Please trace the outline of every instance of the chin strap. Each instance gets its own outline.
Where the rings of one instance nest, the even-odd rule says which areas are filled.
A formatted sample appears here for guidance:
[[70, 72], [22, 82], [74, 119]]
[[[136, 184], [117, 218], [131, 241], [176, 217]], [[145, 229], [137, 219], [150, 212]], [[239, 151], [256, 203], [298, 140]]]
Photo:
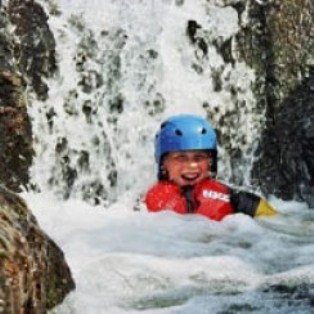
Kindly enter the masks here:
[[188, 185], [186, 186], [181, 187], [182, 194], [185, 198], [187, 207], [187, 213], [194, 213], [196, 209], [195, 207], [195, 203], [193, 197], [193, 186]]

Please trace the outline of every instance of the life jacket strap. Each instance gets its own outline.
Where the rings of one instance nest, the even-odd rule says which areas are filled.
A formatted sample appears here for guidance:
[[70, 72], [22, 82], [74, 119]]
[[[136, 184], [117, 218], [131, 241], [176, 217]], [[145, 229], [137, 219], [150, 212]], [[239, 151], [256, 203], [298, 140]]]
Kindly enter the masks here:
[[183, 195], [186, 201], [187, 211], [187, 213], [194, 213], [196, 209], [195, 207], [195, 203], [193, 195], [193, 186], [183, 186], [181, 189]]

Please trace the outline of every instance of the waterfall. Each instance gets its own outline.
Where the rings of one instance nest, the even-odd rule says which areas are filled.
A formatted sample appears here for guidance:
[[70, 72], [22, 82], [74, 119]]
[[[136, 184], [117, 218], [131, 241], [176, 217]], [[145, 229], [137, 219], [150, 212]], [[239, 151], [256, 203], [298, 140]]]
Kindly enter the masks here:
[[245, 22], [232, 5], [233, 1], [177, 0], [118, 0], [68, 0], [48, 1], [40, 0], [41, 4], [49, 15], [49, 24], [56, 40], [59, 72], [47, 82], [50, 94], [46, 101], [31, 99], [29, 111], [32, 120], [36, 157], [31, 172], [33, 186], [40, 190], [51, 190], [62, 198], [74, 197], [86, 200], [94, 204], [108, 204], [130, 191], [134, 198], [142, 193], [157, 178], [153, 154], [153, 143], [154, 135], [161, 121], [170, 115], [180, 113], [194, 113], [208, 117], [217, 130], [219, 139], [219, 177], [227, 181], [249, 184], [250, 167], [255, 147], [258, 141], [263, 119], [263, 110], [257, 107], [251, 87], [255, 79], [254, 71], [238, 58], [236, 37]]

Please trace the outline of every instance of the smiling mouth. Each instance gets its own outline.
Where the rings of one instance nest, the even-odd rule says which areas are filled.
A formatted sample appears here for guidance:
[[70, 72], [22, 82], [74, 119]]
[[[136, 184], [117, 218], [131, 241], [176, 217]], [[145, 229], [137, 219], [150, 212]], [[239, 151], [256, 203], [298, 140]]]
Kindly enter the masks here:
[[199, 177], [199, 174], [183, 174], [181, 175], [182, 179], [184, 179], [186, 181], [191, 182], [195, 180]]

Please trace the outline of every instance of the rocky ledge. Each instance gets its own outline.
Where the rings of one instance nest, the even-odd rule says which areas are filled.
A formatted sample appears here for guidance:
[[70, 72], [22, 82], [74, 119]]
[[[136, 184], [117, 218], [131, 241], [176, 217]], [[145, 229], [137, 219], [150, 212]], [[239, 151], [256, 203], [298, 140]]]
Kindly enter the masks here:
[[0, 313], [20, 313], [30, 314], [45, 313], [63, 300], [67, 293], [74, 289], [75, 285], [69, 268], [65, 260], [63, 253], [53, 241], [42, 231], [34, 217], [21, 197], [6, 189], [0, 186], [0, 223], [1, 227], [0, 232]]

